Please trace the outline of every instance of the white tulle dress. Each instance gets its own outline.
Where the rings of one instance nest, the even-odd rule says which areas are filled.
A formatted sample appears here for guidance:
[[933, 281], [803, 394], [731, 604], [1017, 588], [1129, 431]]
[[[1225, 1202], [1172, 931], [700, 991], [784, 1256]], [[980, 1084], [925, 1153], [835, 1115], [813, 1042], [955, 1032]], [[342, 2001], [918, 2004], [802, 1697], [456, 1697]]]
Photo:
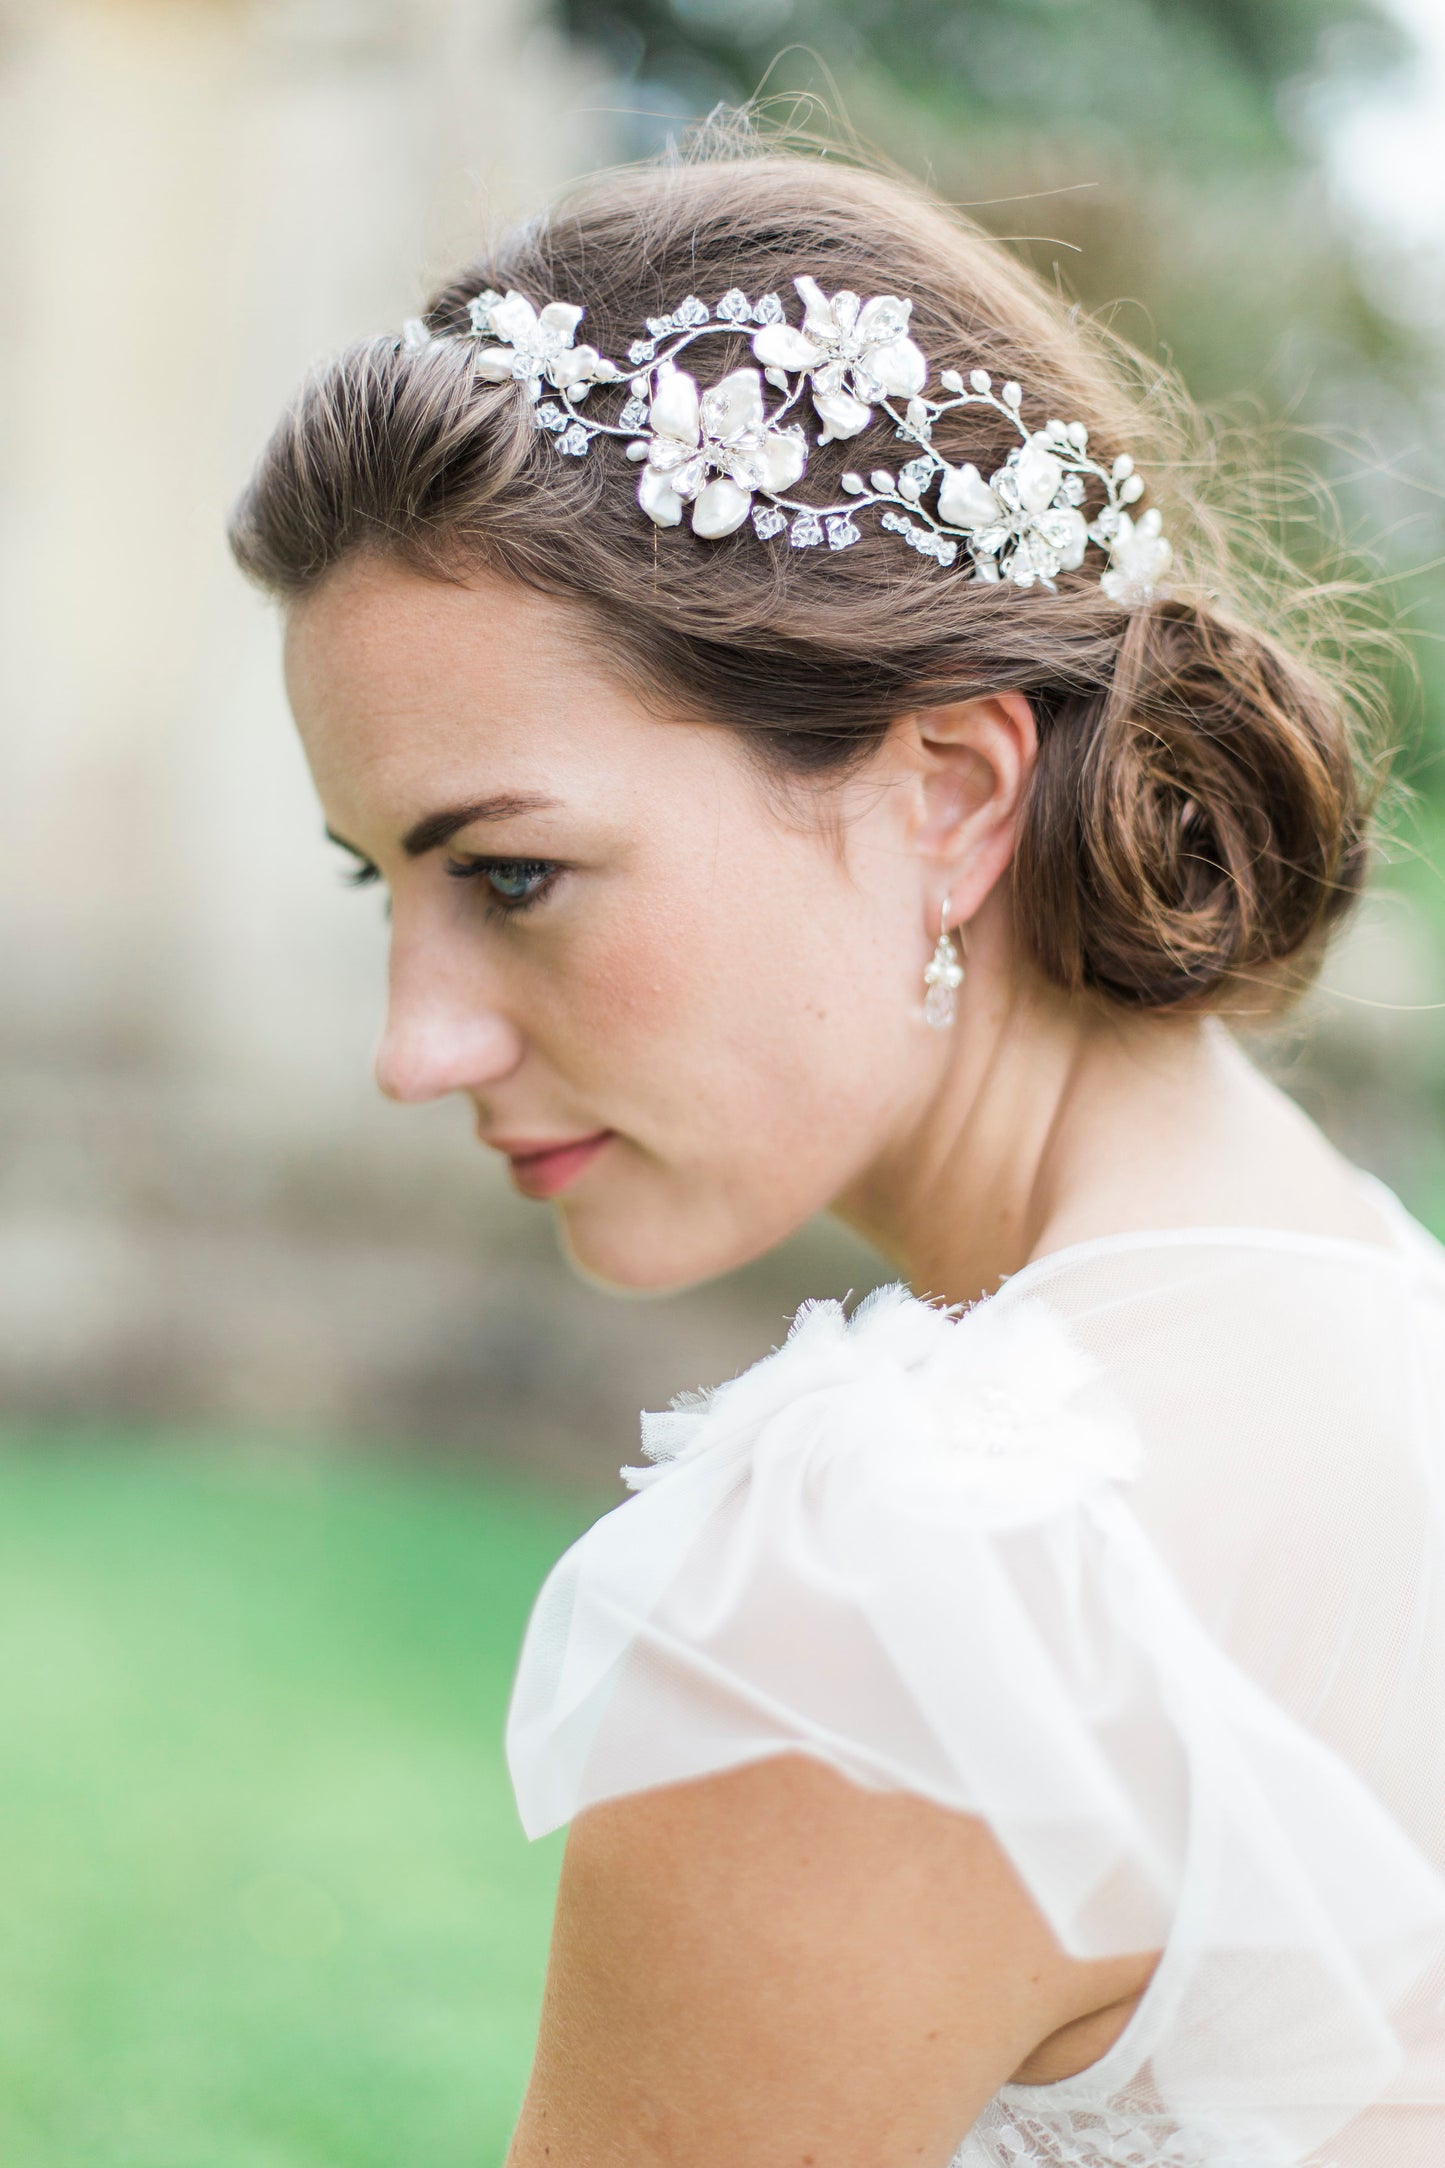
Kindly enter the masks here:
[[1257, 1230], [1184, 1230], [1092, 1240], [1036, 1261], [961, 1315], [887, 1287], [845, 1315], [835, 1302], [804, 1305], [782, 1347], [724, 1386], [643, 1418], [644, 1468], [623, 1471], [635, 1491], [559, 1560], [535, 1604], [515, 1684], [507, 1747], [524, 1826], [536, 1836], [603, 1799], [800, 1749], [866, 1786], [905, 1789], [986, 1819], [1066, 1948], [1085, 1958], [1163, 1947], [1164, 1955], [1122, 2037], [1086, 2073], [1054, 2084], [1006, 2084], [960, 2143], [954, 2168], [1445, 2168], [1445, 1251], [1375, 1183], [1391, 1246]]

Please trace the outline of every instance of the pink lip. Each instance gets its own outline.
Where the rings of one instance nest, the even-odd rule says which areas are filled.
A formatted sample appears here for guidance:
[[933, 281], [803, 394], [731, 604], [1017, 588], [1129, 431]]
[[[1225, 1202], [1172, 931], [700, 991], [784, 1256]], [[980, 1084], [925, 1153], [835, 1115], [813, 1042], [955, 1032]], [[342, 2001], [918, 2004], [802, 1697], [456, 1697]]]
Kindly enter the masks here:
[[526, 1195], [539, 1198], [555, 1196], [571, 1185], [610, 1140], [612, 1132], [605, 1130], [583, 1138], [550, 1144], [526, 1139], [486, 1140], [509, 1157], [513, 1184]]

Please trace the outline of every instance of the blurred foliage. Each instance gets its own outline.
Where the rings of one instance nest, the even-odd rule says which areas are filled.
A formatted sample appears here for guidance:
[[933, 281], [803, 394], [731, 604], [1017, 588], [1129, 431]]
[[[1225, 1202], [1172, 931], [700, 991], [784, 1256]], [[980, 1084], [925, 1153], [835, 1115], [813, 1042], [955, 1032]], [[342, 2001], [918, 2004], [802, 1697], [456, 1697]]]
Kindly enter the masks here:
[[1369, 0], [560, 0], [569, 33], [604, 50], [618, 76], [669, 92], [682, 113], [748, 97], [768, 74], [771, 88], [791, 89], [808, 79], [808, 49], [843, 83], [880, 77], [944, 125], [995, 123], [1004, 129], [1056, 130], [1102, 142], [1117, 136], [1160, 163], [1206, 176], [1231, 163], [1288, 165], [1296, 154], [1278, 98], [1283, 87], [1324, 72], [1377, 73], [1403, 60], [1409, 44], [1395, 20]]
[[561, 1840], [527, 1848], [519, 1834], [500, 1749], [506, 1698], [527, 1609], [548, 1563], [591, 1517], [587, 1502], [270, 1447], [259, 1457], [240, 1438], [176, 1439], [163, 1451], [136, 1437], [21, 1434], [0, 1434], [0, 1800], [7, 1926], [0, 1954], [0, 2159], [12, 2168], [468, 2168], [503, 2158], [530, 2059]]
[[[1406, 30], [1375, 0], [553, 0], [565, 30], [600, 54], [613, 75], [626, 153], [644, 154], [719, 103], [743, 103], [762, 91], [762, 121], [798, 122], [844, 145], [859, 141], [929, 180], [1142, 350], [1171, 361], [1226, 433], [1272, 425], [1280, 461], [1326, 478], [1338, 492], [1340, 526], [1298, 490], [1279, 538], [1307, 568], [1371, 576], [1371, 544], [1389, 526], [1406, 610], [1419, 600], [1407, 575], [1442, 548], [1439, 500], [1381, 476], [1430, 441], [1442, 367], [1442, 335], [1392, 312], [1378, 254], [1367, 264], [1327, 166], [1330, 115], [1408, 68], [1415, 50]], [[1398, 688], [1402, 712], [1417, 706], [1403, 677]]]

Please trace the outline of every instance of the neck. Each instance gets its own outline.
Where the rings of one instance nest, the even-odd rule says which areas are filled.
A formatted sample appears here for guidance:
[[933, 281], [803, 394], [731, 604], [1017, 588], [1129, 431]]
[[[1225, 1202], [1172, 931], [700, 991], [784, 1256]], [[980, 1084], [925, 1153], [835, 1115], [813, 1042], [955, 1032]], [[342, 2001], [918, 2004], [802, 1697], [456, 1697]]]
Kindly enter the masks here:
[[981, 927], [970, 947], [969, 970], [941, 1079], [921, 1114], [832, 1206], [835, 1214], [881, 1250], [921, 1292], [957, 1301], [988, 1293], [1032, 1257], [1094, 1235], [1208, 1217], [1208, 1179], [1222, 1103], [1230, 1098], [1244, 1060], [1219, 1026], [1205, 1020], [1132, 1015], [1075, 1002], [989, 948]]

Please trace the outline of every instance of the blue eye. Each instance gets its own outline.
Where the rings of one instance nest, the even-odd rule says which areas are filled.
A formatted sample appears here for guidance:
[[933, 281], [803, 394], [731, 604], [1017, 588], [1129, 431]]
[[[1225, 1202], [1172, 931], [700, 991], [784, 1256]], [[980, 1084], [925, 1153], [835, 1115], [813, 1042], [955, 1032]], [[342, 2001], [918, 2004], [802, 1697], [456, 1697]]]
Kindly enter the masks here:
[[509, 915], [517, 915], [541, 901], [562, 870], [555, 862], [524, 859], [470, 858], [447, 863], [446, 870], [451, 878], [483, 882], [498, 909]]

